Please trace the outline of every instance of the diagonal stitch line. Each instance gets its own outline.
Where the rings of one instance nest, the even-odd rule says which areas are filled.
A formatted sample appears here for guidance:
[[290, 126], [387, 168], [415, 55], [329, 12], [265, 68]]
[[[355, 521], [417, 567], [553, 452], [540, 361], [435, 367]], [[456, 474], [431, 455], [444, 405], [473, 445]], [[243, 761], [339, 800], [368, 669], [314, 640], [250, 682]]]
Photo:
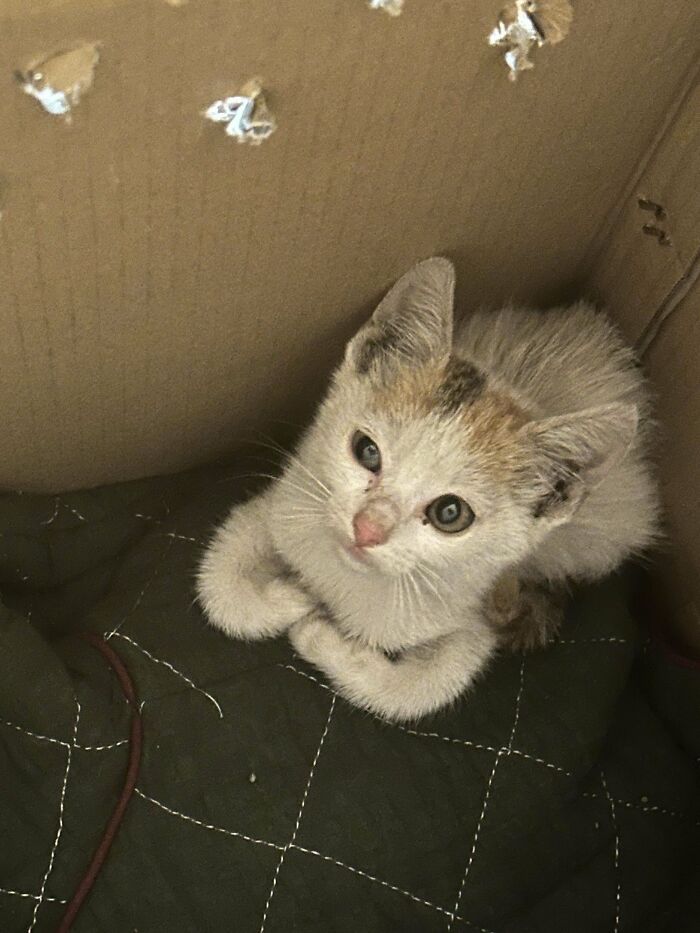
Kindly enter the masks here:
[[129, 743], [129, 739], [122, 739], [110, 744], [100, 745], [84, 745], [77, 743], [72, 744], [74, 749], [88, 751], [102, 751], [111, 749], [125, 745]]
[[218, 826], [204, 822], [198, 819], [173, 809], [152, 797], [146, 794], [137, 787], [134, 792], [140, 797], [166, 812], [183, 820], [194, 824], [205, 829], [237, 838], [240, 838], [252, 843], [265, 846], [283, 852], [284, 847], [275, 843], [253, 837], [241, 832], [231, 830]]
[[448, 932], [452, 929], [454, 918], [458, 911], [467, 879], [473, 863], [483, 821], [487, 808], [495, 775], [502, 755], [510, 753], [519, 721], [521, 700], [524, 688], [525, 655], [521, 659], [519, 688], [516, 698], [513, 722], [507, 749], [500, 749], [497, 753], [487, 785], [479, 818], [477, 823], [470, 855], [447, 927]]
[[453, 921], [459, 908], [467, 878], [469, 874], [473, 862], [482, 824], [487, 807], [495, 774], [501, 757], [504, 752], [499, 750], [495, 758], [493, 767], [491, 771], [487, 785], [482, 807], [478, 820], [473, 841], [472, 847], [469, 858], [452, 912], [450, 914], [447, 930], [451, 930]]
[[[186, 541], [198, 544], [202, 546], [206, 546], [205, 543], [196, 538], [187, 536], [174, 532], [163, 532], [162, 536], [174, 539]], [[156, 518], [142, 513], [134, 513], [134, 517], [159, 525], [163, 524], [162, 520]]]
[[189, 677], [177, 669], [169, 662], [159, 658], [154, 655], [138, 643], [132, 638], [124, 633], [115, 631], [113, 635], [126, 641], [154, 662], [167, 668], [186, 683], [193, 689], [208, 699], [214, 705], [218, 712], [220, 718], [223, 718], [223, 713], [220, 705], [216, 699], [209, 693], [195, 684]]
[[77, 509], [64, 502], [57, 496], [55, 499], [54, 511], [50, 518], [44, 521], [40, 522], [40, 525], [47, 526], [53, 523], [58, 516], [61, 507], [65, 508], [81, 521], [86, 522], [87, 520]]
[[[63, 827], [63, 821], [66, 791], [71, 766], [73, 747], [71, 743], [66, 752], [66, 766], [61, 791], [59, 806], [58, 826], [51, 851], [48, 865], [42, 880], [40, 891], [35, 905], [31, 922], [26, 933], [31, 933], [35, 926], [39, 910], [44, 900], [46, 885], [52, 870]], [[76, 697], [76, 712], [74, 724], [72, 742], [75, 743], [76, 739], [81, 710], [79, 702]]]
[[445, 736], [432, 732], [425, 732], [409, 728], [396, 723], [386, 723], [405, 733], [418, 737], [435, 738], [453, 744], [459, 744], [471, 748], [492, 752], [498, 752], [503, 750], [492, 746], [474, 742], [470, 740]]
[[[616, 805], [646, 813], [656, 813], [679, 819], [687, 820], [692, 814], [672, 810], [653, 804], [646, 805], [628, 801], [613, 796], [613, 800]], [[581, 796], [596, 799], [600, 799], [601, 795], [591, 792], [584, 791]], [[700, 826], [700, 821], [695, 821], [695, 826]]]
[[167, 546], [156, 561], [152, 573], [147, 580], [143, 588], [136, 598], [135, 602], [112, 631], [104, 635], [105, 639], [108, 640], [119, 632], [119, 631], [128, 618], [134, 613], [141, 603], [147, 591], [152, 584], [160, 570], [161, 566], [168, 555], [174, 543], [173, 539], [169, 539]]
[[40, 740], [55, 744], [68, 749], [72, 748], [71, 743], [52, 737], [41, 735], [21, 726], [0, 718], [0, 723], [6, 726], [14, 729], [19, 732]]
[[[393, 884], [355, 867], [312, 849], [293, 843], [289, 847], [289, 848], [314, 856], [338, 866], [364, 878], [405, 896], [414, 901], [448, 916], [452, 916], [451, 912], [440, 906], [411, 893]], [[455, 915], [455, 919], [468, 925], [478, 930], [482, 933], [492, 933], [492, 931], [483, 928], [459, 915]]]
[[314, 676], [309, 674], [290, 664], [285, 664], [279, 663], [277, 666], [281, 668], [289, 670], [307, 679], [312, 681], [322, 688], [332, 693], [336, 693], [329, 686]]
[[[491, 752], [506, 752], [535, 762], [570, 777], [574, 774], [567, 769], [519, 749], [503, 747], [499, 748], [465, 739], [441, 735], [440, 733], [419, 731], [379, 717], [373, 717], [387, 726], [417, 737], [433, 738], [449, 743]], [[278, 667], [289, 670], [315, 683], [323, 689], [335, 694], [331, 687], [315, 677], [290, 664], [278, 663]]]
[[522, 657], [519, 676], [519, 687], [516, 701], [513, 725], [511, 732], [507, 749], [509, 754], [512, 751], [514, 739], [517, 728], [519, 722], [521, 702], [524, 686], [524, 679], [525, 657]]
[[61, 502], [62, 505], [82, 522], [86, 522], [87, 520], [84, 515], [83, 515], [74, 507], [64, 502]]
[[125, 739], [119, 740], [113, 743], [100, 745], [84, 745], [76, 742], [70, 743], [64, 740], [39, 734], [19, 725], [0, 718], [0, 724], [4, 725], [28, 736], [67, 748], [89, 751], [100, 751], [107, 750], [127, 744], [129, 740]]
[[[0, 887], [0, 894], [10, 895], [38, 901], [40, 896], [31, 893]], [[63, 904], [67, 903], [66, 899], [62, 899], [46, 895], [44, 897], [44, 902], [53, 902]]]
[[434, 738], [449, 743], [463, 745], [468, 747], [491, 752], [500, 752], [519, 756], [537, 763], [571, 777], [572, 772], [558, 765], [513, 747], [503, 747], [499, 748], [474, 742], [470, 740], [442, 735], [437, 733], [414, 730], [396, 723], [386, 723], [404, 732], [419, 737]]
[[[284, 852], [285, 848], [292, 849], [320, 858], [373, 882], [379, 884], [441, 913], [449, 915], [449, 911], [442, 907], [419, 897], [371, 874], [334, 858], [314, 850], [306, 848], [294, 842], [285, 847], [278, 844], [252, 837], [245, 834], [207, 823], [169, 807], [160, 801], [146, 794], [138, 788], [134, 791], [140, 797], [166, 812], [183, 820], [208, 830], [243, 839], [249, 842], [272, 848], [280, 852]], [[458, 915], [456, 919], [473, 927], [483, 933], [493, 933]], [[22, 895], [30, 898], [36, 895]]]
[[573, 772], [555, 764], [538, 757], [515, 748], [511, 748], [507, 750], [509, 755], [515, 755], [533, 761], [546, 767], [561, 773], [569, 777], [573, 777]]
[[618, 933], [620, 922], [621, 882], [619, 867], [619, 859], [620, 839], [615, 806], [615, 802], [609, 792], [602, 768], [600, 771], [600, 779], [604, 792], [609, 804], [611, 817], [615, 836], [614, 851], [614, 866], [616, 878], [616, 903], [615, 914], [614, 933]]
[[573, 644], [596, 643], [629, 644], [628, 639], [617, 637], [591, 637], [593, 638], [571, 639], [566, 639], [560, 638], [552, 642], [552, 646], [559, 644]]
[[40, 525], [45, 526], [52, 524], [56, 520], [60, 507], [60, 501], [58, 497], [55, 497], [54, 511], [50, 518], [44, 521], [40, 522]]
[[187, 536], [174, 532], [163, 532], [161, 536], [176, 540], [180, 540], [193, 543], [204, 546], [204, 542], [200, 542], [197, 538]]
[[264, 933], [265, 925], [270, 906], [277, 884], [281, 868], [289, 849], [294, 843], [298, 831], [317, 763], [325, 740], [328, 733], [336, 702], [336, 696], [333, 695], [324, 729], [322, 733], [310, 771], [301, 802], [292, 836], [282, 852], [274, 874], [270, 891], [265, 905], [259, 933]]

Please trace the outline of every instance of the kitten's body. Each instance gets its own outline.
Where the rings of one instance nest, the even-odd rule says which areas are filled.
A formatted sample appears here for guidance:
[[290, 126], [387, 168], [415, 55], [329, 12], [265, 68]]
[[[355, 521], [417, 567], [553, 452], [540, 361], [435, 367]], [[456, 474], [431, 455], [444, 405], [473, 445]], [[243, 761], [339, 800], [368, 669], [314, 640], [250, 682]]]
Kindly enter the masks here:
[[[236, 637], [262, 637], [288, 629], [297, 651], [321, 668], [350, 700], [390, 718], [412, 719], [454, 700], [486, 664], [499, 640], [489, 596], [505, 577], [519, 582], [504, 619], [527, 593], [519, 583], [598, 577], [650, 543], [656, 521], [656, 495], [645, 461], [646, 432], [636, 426], [647, 417], [646, 393], [634, 359], [606, 318], [585, 306], [543, 313], [510, 309], [470, 316], [452, 341], [452, 272], [445, 260], [428, 260], [401, 279], [353, 342], [315, 421], [277, 482], [259, 497], [233, 510], [205, 557], [200, 574], [200, 598], [214, 624]], [[448, 535], [427, 523], [428, 505], [449, 492], [471, 505], [474, 526]], [[369, 473], [353, 456], [351, 439], [359, 430], [382, 450], [381, 471]], [[359, 515], [382, 533], [380, 546], [354, 544], [353, 530]], [[394, 662], [384, 652], [401, 655]]]

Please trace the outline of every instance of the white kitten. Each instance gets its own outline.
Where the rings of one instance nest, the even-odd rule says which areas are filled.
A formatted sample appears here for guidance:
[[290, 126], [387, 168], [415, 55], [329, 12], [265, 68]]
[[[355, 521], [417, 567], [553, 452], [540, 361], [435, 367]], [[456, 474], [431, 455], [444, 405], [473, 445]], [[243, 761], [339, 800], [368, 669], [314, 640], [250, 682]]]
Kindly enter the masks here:
[[647, 396], [633, 357], [607, 319], [585, 305], [545, 312], [512, 309], [472, 315], [452, 338], [454, 270], [448, 261], [436, 257], [418, 264], [395, 285], [351, 343], [314, 421], [281, 476], [266, 492], [232, 510], [204, 557], [198, 577], [199, 598], [212, 623], [234, 637], [251, 639], [287, 631], [297, 652], [322, 670], [348, 700], [389, 719], [414, 719], [455, 700], [485, 666], [499, 643], [498, 622], [525, 620], [539, 632], [548, 626], [540, 584], [601, 576], [650, 543], [656, 527], [657, 493], [645, 461]]

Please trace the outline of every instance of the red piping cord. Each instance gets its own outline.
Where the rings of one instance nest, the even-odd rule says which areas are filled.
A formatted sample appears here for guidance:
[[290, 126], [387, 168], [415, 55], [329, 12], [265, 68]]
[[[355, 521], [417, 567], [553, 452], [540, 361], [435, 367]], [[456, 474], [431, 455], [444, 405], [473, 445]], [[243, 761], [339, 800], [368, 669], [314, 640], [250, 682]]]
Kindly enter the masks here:
[[91, 890], [100, 872], [119, 829], [129, 802], [135, 790], [141, 759], [143, 736], [142, 722], [134, 684], [127, 669], [120, 658], [104, 639], [91, 633], [84, 632], [79, 635], [101, 653], [118, 678], [123, 694], [131, 706], [132, 712], [130, 732], [128, 765], [120, 797], [98, 843], [89, 865], [68, 904], [56, 933], [68, 933], [81, 907]]

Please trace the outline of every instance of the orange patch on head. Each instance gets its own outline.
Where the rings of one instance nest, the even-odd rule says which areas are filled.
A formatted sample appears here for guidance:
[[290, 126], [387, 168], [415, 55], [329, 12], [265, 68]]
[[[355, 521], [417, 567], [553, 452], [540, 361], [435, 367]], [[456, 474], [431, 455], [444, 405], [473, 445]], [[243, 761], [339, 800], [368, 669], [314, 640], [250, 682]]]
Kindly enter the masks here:
[[444, 371], [444, 367], [433, 365], [418, 367], [402, 367], [398, 369], [393, 379], [379, 386], [376, 391], [376, 400], [379, 407], [390, 416], [400, 418], [424, 416], [434, 410], [436, 393]]
[[529, 419], [525, 410], [513, 399], [504, 393], [493, 390], [489, 390], [470, 406], [461, 410], [460, 419], [465, 428], [463, 437], [470, 452], [478, 451], [490, 469], [497, 475], [501, 477], [510, 473], [519, 463], [521, 447], [519, 437], [520, 430]]
[[508, 394], [490, 385], [487, 376], [467, 361], [452, 357], [446, 363], [425, 365], [420, 367], [398, 366], [392, 378], [376, 387], [376, 401], [385, 414], [400, 420], [435, 415], [451, 421], [455, 427], [455, 444], [464, 444], [467, 451], [479, 453], [488, 469], [501, 476], [508, 474], [518, 464], [520, 447], [518, 436], [520, 429], [529, 419], [527, 412]]

